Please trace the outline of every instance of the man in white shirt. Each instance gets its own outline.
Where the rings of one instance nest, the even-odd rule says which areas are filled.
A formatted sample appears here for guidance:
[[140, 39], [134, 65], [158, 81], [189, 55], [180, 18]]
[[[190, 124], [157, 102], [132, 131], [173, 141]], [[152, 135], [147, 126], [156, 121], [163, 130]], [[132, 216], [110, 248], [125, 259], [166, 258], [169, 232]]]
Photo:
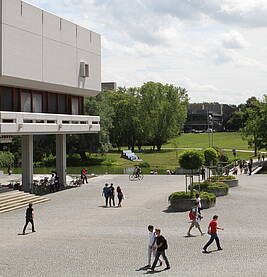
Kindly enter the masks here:
[[[151, 267], [151, 260], [152, 252], [154, 257], [156, 256], [157, 247], [156, 246], [156, 234], [152, 225], [149, 225], [148, 227], [149, 235], [148, 252], [148, 265], [145, 267]], [[163, 265], [162, 264], [162, 262], [159, 258], [159, 266]]]

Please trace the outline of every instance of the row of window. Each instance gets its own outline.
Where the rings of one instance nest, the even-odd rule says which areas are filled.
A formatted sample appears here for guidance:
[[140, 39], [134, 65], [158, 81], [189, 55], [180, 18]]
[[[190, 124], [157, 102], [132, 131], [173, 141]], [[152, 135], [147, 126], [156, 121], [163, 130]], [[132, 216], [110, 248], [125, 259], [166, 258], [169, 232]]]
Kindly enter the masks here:
[[0, 110], [3, 111], [31, 112], [40, 113], [70, 114], [78, 115], [79, 114], [83, 114], [83, 97], [46, 92], [29, 90], [16, 88], [6, 87], [0, 87]]

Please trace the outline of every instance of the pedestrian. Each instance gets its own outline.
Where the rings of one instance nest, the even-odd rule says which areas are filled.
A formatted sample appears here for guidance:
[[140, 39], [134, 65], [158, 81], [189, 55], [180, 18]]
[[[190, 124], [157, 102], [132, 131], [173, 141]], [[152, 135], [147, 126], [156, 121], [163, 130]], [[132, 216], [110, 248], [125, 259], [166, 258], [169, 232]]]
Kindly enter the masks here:
[[212, 235], [210, 239], [203, 248], [203, 252], [206, 253], [208, 253], [207, 249], [210, 244], [215, 240], [216, 241], [217, 249], [218, 251], [223, 250], [220, 245], [220, 242], [218, 237], [217, 232], [218, 229], [223, 230], [225, 229], [221, 227], [219, 227], [217, 221], [218, 217], [219, 216], [215, 215], [213, 216], [213, 220], [210, 221], [208, 228], [208, 234]]
[[258, 157], [258, 162], [260, 162], [261, 156], [259, 152]]
[[205, 171], [206, 173], [204, 166], [202, 169], [201, 167], [201, 172], [202, 180], [205, 180]]
[[83, 184], [85, 184], [85, 182], [88, 183], [88, 182], [86, 174], [87, 174], [87, 170], [85, 168], [81, 170], [81, 179]]
[[26, 210], [26, 221], [25, 225], [23, 229], [23, 235], [25, 235], [25, 233], [28, 223], [30, 222], [32, 226], [32, 232], [36, 232], [34, 226], [34, 220], [33, 222], [34, 214], [34, 209], [32, 207], [32, 203], [29, 203], [29, 205], [27, 209]]
[[[148, 265], [145, 267], [150, 268], [151, 266], [151, 259], [152, 253], [155, 259], [157, 250], [156, 245], [156, 234], [152, 225], [149, 225], [148, 228], [149, 235], [148, 252]], [[159, 258], [159, 266], [162, 266], [162, 262]]]
[[190, 211], [189, 216], [192, 221], [191, 220], [191, 224], [188, 230], [187, 235], [188, 237], [192, 236], [190, 232], [191, 232], [192, 228], [195, 227], [200, 231], [201, 235], [203, 235], [206, 233], [202, 232], [200, 225], [200, 222], [202, 218], [201, 214], [199, 212], [199, 207], [198, 202], [195, 202], [194, 205]]
[[243, 161], [241, 160], [240, 159], [239, 164], [240, 174], [244, 173], [243, 172]]
[[253, 159], [251, 157], [249, 162], [252, 164], [250, 165], [253, 165]]
[[119, 185], [117, 188], [117, 195], [119, 202], [118, 203], [118, 207], [121, 207], [121, 204], [124, 197], [123, 193]]
[[109, 205], [111, 208], [111, 201], [113, 204], [114, 207], [115, 205], [115, 198], [114, 200], [115, 196], [114, 190], [115, 192], [115, 190], [112, 183], [111, 183], [109, 188], [110, 192], [109, 197]]
[[108, 206], [108, 202], [110, 194], [110, 190], [107, 183], [106, 183], [104, 187], [102, 192], [102, 196], [106, 197], [105, 198], [105, 204], [107, 208]]
[[202, 206], [201, 201], [200, 195], [198, 192], [196, 195], [196, 201], [198, 208], [198, 212], [201, 217], [201, 215]]
[[264, 163], [265, 156], [264, 152], [263, 154], [262, 152], [262, 160]]
[[7, 169], [8, 175], [9, 175], [13, 174], [12, 173], [11, 165], [8, 165], [8, 171]]
[[249, 175], [253, 174], [252, 173], [252, 165], [249, 161], [248, 165]]
[[170, 265], [165, 253], [165, 250], [169, 248], [168, 247], [167, 241], [161, 234], [161, 230], [159, 229], [155, 229], [155, 232], [157, 236], [156, 239], [156, 254], [155, 259], [151, 268], [152, 271], [154, 271], [158, 261], [161, 255], [166, 264], [166, 268], [163, 270], [168, 270], [170, 269]]

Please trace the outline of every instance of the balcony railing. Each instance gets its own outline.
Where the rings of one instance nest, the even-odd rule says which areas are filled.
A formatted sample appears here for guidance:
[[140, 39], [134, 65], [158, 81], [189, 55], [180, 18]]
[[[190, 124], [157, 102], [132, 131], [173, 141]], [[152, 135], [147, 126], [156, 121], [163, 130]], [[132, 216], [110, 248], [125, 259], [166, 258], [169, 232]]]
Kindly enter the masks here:
[[38, 113], [16, 112], [6, 112], [0, 111], [0, 134], [2, 135], [45, 134], [68, 134], [91, 133], [96, 133], [100, 131], [100, 116], [74, 115], [56, 114]]

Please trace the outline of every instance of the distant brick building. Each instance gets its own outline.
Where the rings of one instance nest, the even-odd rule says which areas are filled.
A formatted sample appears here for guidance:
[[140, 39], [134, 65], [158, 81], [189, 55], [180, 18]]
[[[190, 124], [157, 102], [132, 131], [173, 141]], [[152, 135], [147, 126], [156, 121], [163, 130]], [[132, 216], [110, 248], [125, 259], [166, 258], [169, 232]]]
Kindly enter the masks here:
[[189, 104], [188, 111], [187, 120], [184, 127], [184, 131], [186, 132], [203, 131], [207, 131], [208, 129], [212, 129], [215, 131], [225, 131], [225, 124], [232, 114], [237, 108], [233, 105], [214, 103], [196, 103], [194, 104]]

